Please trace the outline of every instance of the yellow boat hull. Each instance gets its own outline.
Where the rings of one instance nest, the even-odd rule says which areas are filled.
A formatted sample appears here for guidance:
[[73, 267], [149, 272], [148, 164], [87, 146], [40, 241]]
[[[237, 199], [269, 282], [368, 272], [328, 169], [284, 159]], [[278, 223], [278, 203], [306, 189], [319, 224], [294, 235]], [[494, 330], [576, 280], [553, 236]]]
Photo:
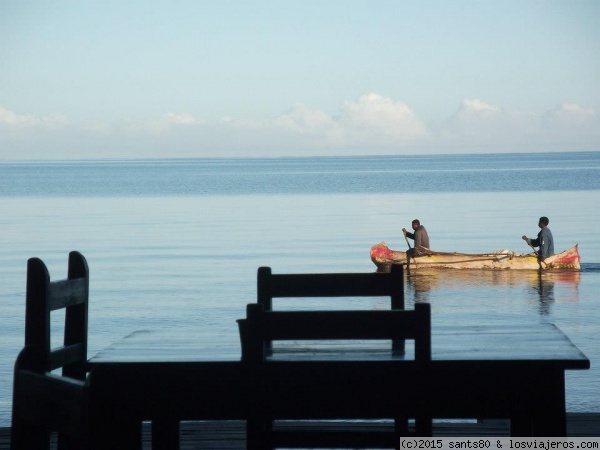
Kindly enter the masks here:
[[393, 264], [403, 264], [411, 269], [426, 268], [459, 269], [521, 270], [556, 269], [580, 270], [580, 257], [577, 244], [572, 248], [548, 258], [540, 266], [536, 254], [519, 254], [507, 251], [495, 252], [487, 254], [469, 254], [428, 251], [425, 255], [412, 257], [408, 261], [406, 252], [391, 250], [384, 241], [373, 246], [370, 253], [373, 263], [379, 268], [384, 268]]

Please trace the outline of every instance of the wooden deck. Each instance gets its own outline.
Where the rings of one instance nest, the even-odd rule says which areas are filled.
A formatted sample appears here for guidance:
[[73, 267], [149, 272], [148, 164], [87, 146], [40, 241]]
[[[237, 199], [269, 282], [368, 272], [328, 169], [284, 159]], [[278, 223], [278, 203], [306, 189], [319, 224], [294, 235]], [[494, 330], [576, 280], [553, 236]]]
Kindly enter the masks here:
[[[226, 450], [245, 449], [245, 423], [241, 421], [206, 421], [183, 423], [181, 427], [181, 450], [199, 449]], [[501, 420], [491, 420], [483, 423], [467, 422], [434, 422], [433, 432], [434, 436], [508, 436], [508, 422]], [[567, 433], [569, 437], [600, 437], [600, 413], [567, 413]], [[8, 450], [10, 446], [10, 428], [0, 428], [0, 450]], [[145, 424], [143, 428], [144, 440], [144, 450], [151, 450], [149, 425]], [[343, 422], [338, 422], [330, 425], [329, 429], [336, 427], [347, 430], [347, 425]], [[297, 427], [301, 425], [293, 424], [289, 427]], [[55, 444], [50, 448], [55, 449]], [[381, 423], [382, 427], [387, 425]]]

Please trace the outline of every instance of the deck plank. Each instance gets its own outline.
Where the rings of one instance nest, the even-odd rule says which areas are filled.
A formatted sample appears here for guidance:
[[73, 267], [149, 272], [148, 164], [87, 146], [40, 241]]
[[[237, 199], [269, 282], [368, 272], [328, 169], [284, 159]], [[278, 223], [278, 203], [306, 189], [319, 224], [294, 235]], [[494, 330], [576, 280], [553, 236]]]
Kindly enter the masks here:
[[[245, 449], [245, 423], [241, 421], [206, 421], [202, 422], [186, 422], [181, 425], [181, 450], [201, 450], [205, 449], [218, 450], [240, 450]], [[434, 422], [433, 436], [459, 437], [482, 436], [496, 437], [508, 436], [508, 422], [504, 420], [490, 420], [482, 423], [470, 422]], [[600, 413], [567, 413], [567, 433], [569, 437], [600, 437]], [[10, 446], [10, 428], [0, 428], [0, 450], [8, 450]], [[146, 423], [143, 428], [144, 450], [150, 450], [150, 426]], [[343, 430], [347, 423], [338, 422], [332, 425]], [[54, 441], [51, 450], [57, 449]], [[302, 426], [297, 424], [288, 424], [288, 426]], [[382, 428], [388, 424], [381, 424]]]

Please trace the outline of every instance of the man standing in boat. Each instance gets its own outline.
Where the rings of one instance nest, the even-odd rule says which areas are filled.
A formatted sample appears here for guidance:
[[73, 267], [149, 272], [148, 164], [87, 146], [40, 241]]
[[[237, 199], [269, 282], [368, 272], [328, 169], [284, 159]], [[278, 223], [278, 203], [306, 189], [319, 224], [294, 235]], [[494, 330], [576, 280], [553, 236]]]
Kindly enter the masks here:
[[427, 231], [425, 227], [421, 225], [419, 219], [412, 220], [412, 228], [415, 233], [411, 233], [406, 230], [406, 228], [402, 228], [403, 233], [405, 237], [409, 238], [414, 240], [414, 248], [409, 248], [407, 252], [407, 256], [408, 258], [420, 255], [426, 254], [426, 252], [430, 247], [429, 239]]
[[538, 234], [537, 239], [529, 239], [526, 235], [522, 236], [522, 239], [526, 241], [530, 246], [535, 247], [539, 247], [539, 252], [537, 252], [539, 261], [542, 262], [548, 257], [554, 255], [554, 251], [553, 238], [552, 234], [549, 228], [548, 229], [549, 219], [544, 216], [540, 217], [538, 225], [541, 229]]

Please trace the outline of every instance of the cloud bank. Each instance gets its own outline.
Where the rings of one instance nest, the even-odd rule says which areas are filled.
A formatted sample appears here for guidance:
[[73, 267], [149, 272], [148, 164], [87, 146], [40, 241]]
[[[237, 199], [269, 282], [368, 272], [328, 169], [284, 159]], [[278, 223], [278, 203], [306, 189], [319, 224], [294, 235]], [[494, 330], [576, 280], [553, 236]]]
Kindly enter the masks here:
[[507, 109], [475, 98], [463, 100], [453, 115], [437, 126], [427, 125], [408, 104], [373, 93], [368, 93], [355, 100], [342, 102], [336, 114], [330, 114], [299, 103], [277, 117], [261, 120], [229, 116], [210, 122], [186, 112], [167, 112], [159, 116], [140, 119], [124, 119], [114, 123], [97, 120], [77, 122], [62, 114], [39, 117], [0, 106], [0, 159], [66, 159], [228, 157], [236, 156], [259, 157], [269, 156], [344, 155], [494, 152], [600, 151], [600, 119], [595, 109], [572, 103], [557, 104], [553, 109], [539, 113]]

